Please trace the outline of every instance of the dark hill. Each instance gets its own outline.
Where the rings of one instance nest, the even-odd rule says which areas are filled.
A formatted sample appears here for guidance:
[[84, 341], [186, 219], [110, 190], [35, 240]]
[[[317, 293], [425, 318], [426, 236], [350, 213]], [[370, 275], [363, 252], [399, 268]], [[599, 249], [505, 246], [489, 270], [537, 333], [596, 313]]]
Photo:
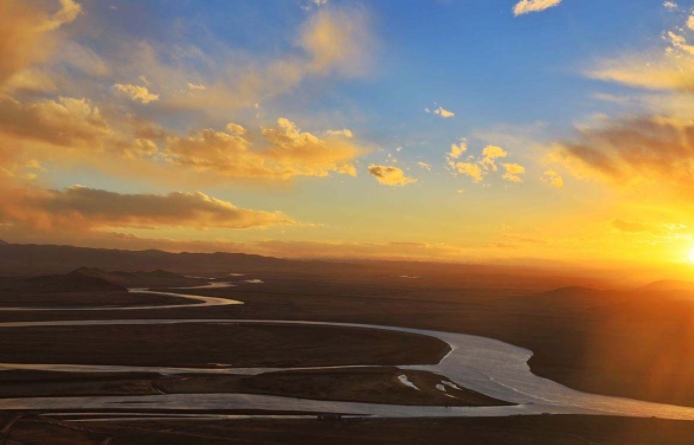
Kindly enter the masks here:
[[[385, 261], [345, 260], [339, 261], [282, 259], [242, 253], [171, 253], [158, 250], [132, 251], [66, 246], [9, 244], [0, 248], [0, 276], [27, 276], [64, 274], [87, 265], [93, 274], [102, 271], [122, 271], [126, 273], [156, 270], [167, 271], [174, 274], [223, 277], [231, 273], [253, 274], [261, 278], [275, 277], [295, 280], [309, 277], [313, 279], [320, 277], [336, 282], [366, 282], [376, 279], [387, 285], [401, 285], [404, 275], [421, 277], [417, 280], [410, 280], [410, 287], [430, 287], [434, 284], [439, 287], [512, 289], [527, 291], [545, 291], [569, 285], [605, 286], [601, 279], [586, 279], [558, 272], [515, 266], [496, 266], [480, 264], [465, 264], [407, 261]], [[115, 274], [108, 272], [108, 280], [127, 286], [142, 287], [133, 280], [114, 280]], [[171, 286], [174, 276], [160, 273], [161, 277], [151, 276], [139, 278], [168, 280], [164, 287]], [[159, 284], [147, 281], [146, 287], [155, 287]]]
[[182, 275], [174, 273], [159, 269], [154, 271], [148, 272], [136, 272], [134, 275], [142, 277], [163, 278], [168, 278], [177, 279], [184, 278]]
[[22, 287], [24, 291], [51, 292], [73, 292], [96, 291], [126, 291], [124, 287], [110, 282], [103, 278], [97, 276], [93, 276], [89, 271], [85, 272], [82, 268], [64, 275], [38, 276], [25, 280]]

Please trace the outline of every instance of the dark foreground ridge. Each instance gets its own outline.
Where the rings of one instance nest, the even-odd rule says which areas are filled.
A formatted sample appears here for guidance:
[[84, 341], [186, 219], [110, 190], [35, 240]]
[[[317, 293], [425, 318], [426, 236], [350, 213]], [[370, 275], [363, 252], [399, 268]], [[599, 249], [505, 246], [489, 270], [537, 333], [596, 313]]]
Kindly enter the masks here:
[[[623, 445], [689, 445], [694, 442], [694, 422], [670, 421], [654, 419], [632, 419], [611, 417], [551, 416], [462, 419], [394, 420], [372, 419], [345, 419], [337, 421], [299, 420], [242, 420], [230, 421], [208, 420], [158, 420], [73, 422], [64, 418], [55, 418], [29, 415], [16, 421], [6, 435], [12, 443], [32, 445], [60, 443], [66, 445], [97, 445], [105, 442], [111, 445], [233, 445], [237, 444], [272, 445], [324, 445], [327, 441], [333, 445], [369, 445], [384, 444], [413, 445], [429, 444], [444, 445], [575, 445], [598, 444]], [[3, 426], [16, 417], [15, 413], [7, 413], [0, 420]]]

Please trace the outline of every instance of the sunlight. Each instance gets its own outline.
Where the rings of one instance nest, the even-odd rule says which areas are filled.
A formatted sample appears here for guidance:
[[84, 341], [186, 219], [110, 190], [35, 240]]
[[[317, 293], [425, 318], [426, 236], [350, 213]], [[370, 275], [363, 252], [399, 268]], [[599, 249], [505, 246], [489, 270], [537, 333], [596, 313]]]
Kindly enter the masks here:
[[689, 261], [692, 263], [694, 263], [694, 248], [693, 246], [689, 252]]

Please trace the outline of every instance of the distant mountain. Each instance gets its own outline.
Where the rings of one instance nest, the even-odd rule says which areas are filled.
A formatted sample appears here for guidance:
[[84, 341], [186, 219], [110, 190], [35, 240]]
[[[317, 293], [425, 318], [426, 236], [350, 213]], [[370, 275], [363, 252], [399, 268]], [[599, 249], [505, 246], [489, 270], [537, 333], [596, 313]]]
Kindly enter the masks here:
[[[83, 274], [99, 276], [99, 272], [117, 270], [129, 272], [159, 270], [154, 272], [145, 272], [151, 277], [172, 278], [175, 272], [188, 273], [230, 272], [234, 271], [247, 272], [259, 270], [276, 270], [299, 262], [239, 253], [218, 253], [212, 254], [190, 253], [170, 253], [156, 250], [132, 251], [48, 245], [29, 245], [9, 244], [0, 249], [0, 275], [34, 275], [67, 273], [80, 268]], [[82, 269], [86, 265], [90, 267], [86, 269]]]
[[547, 297], [581, 297], [594, 296], [603, 292], [599, 290], [585, 287], [575, 286], [570, 286], [561, 288], [548, 292], [541, 294]]
[[48, 292], [75, 292], [98, 291], [125, 291], [125, 288], [117, 284], [112, 283], [103, 278], [96, 276], [91, 269], [82, 268], [63, 275], [38, 276], [25, 280], [21, 287], [25, 291]]
[[9, 243], [5, 242], [6, 241], [0, 239], [0, 245], [9, 245]]
[[163, 278], [167, 278], [174, 279], [186, 278], [179, 274], [174, 273], [159, 269], [154, 271], [148, 272], [136, 272], [134, 275], [142, 277]]
[[411, 261], [324, 260], [284, 259], [241, 253], [171, 253], [158, 250], [132, 251], [68, 246], [8, 244], [0, 247], [0, 277], [51, 275], [63, 274], [88, 266], [81, 273], [103, 278], [127, 287], [168, 287], [179, 286], [173, 281], [180, 280], [180, 286], [188, 286], [182, 280], [191, 280], [178, 275], [187, 275], [227, 277], [231, 273], [240, 273], [261, 278], [273, 276], [277, 278], [296, 279], [321, 277], [332, 282], [358, 283], [378, 281], [386, 285], [403, 285], [403, 275], [421, 277], [417, 280], [410, 280], [412, 286], [429, 285], [433, 283], [440, 287], [509, 289], [528, 291], [546, 291], [564, 286], [579, 284], [583, 286], [607, 287], [601, 279], [585, 278], [573, 275], [575, 271], [552, 271], [527, 267]]
[[645, 292], [652, 292], [675, 291], [694, 291], [694, 282], [678, 280], [660, 280], [662, 281], [657, 281], [646, 286], [639, 288], [638, 291]]

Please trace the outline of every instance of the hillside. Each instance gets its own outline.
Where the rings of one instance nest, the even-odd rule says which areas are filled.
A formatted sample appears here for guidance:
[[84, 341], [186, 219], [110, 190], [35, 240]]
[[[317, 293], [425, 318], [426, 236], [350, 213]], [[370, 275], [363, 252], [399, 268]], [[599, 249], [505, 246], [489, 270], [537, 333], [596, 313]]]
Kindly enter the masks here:
[[156, 250], [132, 251], [52, 245], [30, 245], [10, 244], [0, 247], [0, 276], [27, 276], [64, 274], [87, 265], [104, 271], [127, 278], [128, 274], [156, 270], [148, 276], [139, 275], [140, 278], [152, 278], [171, 279], [165, 272], [187, 275], [210, 276], [227, 276], [231, 273], [251, 274], [296, 279], [324, 277], [333, 282], [355, 283], [377, 279], [386, 284], [400, 284], [406, 276], [417, 276], [410, 280], [410, 286], [419, 287], [468, 288], [513, 289], [520, 291], [547, 291], [567, 286], [606, 287], [601, 279], [582, 278], [572, 275], [557, 275], [547, 270], [513, 266], [493, 266], [481, 264], [462, 264], [407, 261], [386, 261], [344, 260], [340, 261], [318, 260], [282, 259], [242, 253], [173, 253]]
[[677, 280], [661, 280], [650, 284], [639, 289], [639, 291], [646, 292], [678, 291], [694, 291], [694, 282]]
[[124, 287], [92, 274], [79, 269], [64, 275], [58, 275], [40, 276], [27, 279], [20, 283], [20, 286], [23, 291], [44, 292], [73, 292], [96, 291], [126, 291]]

